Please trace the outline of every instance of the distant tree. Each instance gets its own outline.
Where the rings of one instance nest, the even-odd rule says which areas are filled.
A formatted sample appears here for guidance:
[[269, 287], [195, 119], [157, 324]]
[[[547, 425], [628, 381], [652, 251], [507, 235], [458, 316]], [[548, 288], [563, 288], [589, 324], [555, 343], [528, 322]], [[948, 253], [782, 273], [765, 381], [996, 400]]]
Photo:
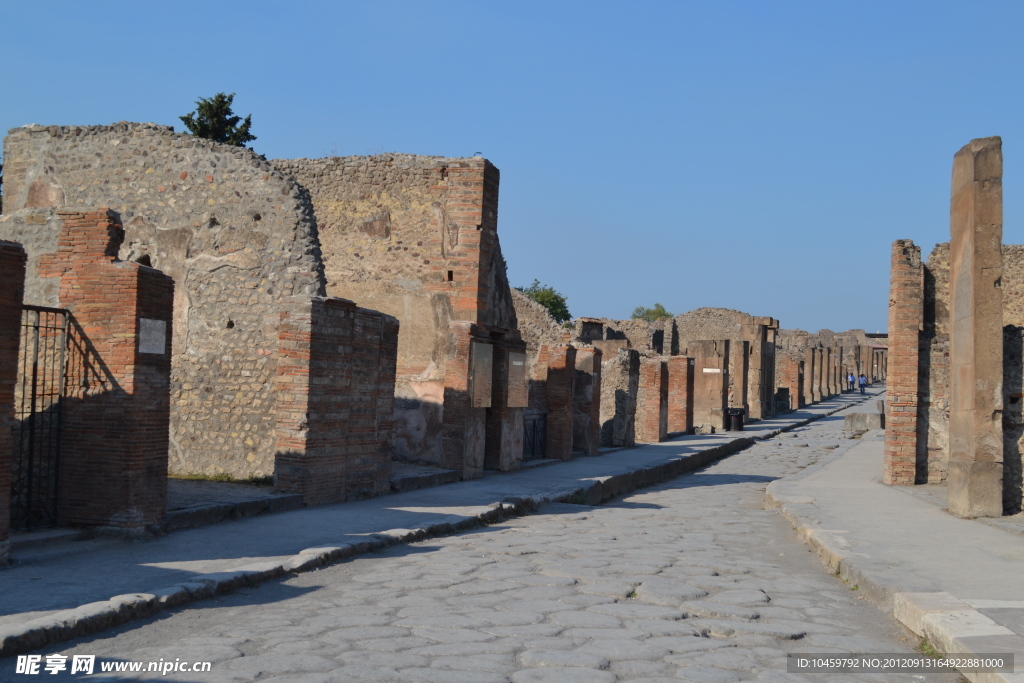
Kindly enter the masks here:
[[653, 307], [648, 308], [643, 306], [639, 306], [631, 313], [631, 318], [636, 319], [643, 319], [651, 322], [655, 322], [660, 320], [672, 318], [673, 314], [665, 309], [663, 305], [659, 303], [655, 303]]
[[222, 92], [211, 98], [201, 98], [196, 101], [197, 110], [179, 118], [192, 135], [235, 146], [242, 146], [258, 138], [250, 134], [251, 114], [243, 120], [232, 111], [234, 93], [228, 95]]
[[538, 303], [545, 307], [557, 322], [564, 323], [570, 319], [570, 314], [567, 307], [566, 297], [550, 286], [541, 284], [536, 278], [528, 287], [520, 287], [516, 288]]

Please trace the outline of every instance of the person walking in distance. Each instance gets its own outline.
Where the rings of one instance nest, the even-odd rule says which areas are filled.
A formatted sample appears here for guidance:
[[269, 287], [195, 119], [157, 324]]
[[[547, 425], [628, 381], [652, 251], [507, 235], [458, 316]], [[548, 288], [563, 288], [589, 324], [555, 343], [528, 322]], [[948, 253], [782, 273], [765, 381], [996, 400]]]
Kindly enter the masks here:
[[848, 385], [848, 389], [851, 393], [855, 390], [856, 379], [855, 375], [851, 372], [849, 373], [847, 379]]
[[865, 394], [867, 382], [867, 378], [864, 374], [860, 374], [858, 379], [859, 381], [860, 393]]

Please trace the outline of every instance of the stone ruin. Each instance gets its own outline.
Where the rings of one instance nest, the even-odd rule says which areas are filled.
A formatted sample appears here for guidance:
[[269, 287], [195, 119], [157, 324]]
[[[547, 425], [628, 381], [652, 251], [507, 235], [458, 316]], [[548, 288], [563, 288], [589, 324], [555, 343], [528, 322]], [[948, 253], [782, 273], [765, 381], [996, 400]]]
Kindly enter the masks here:
[[[485, 159], [399, 155], [268, 161], [248, 150], [213, 143], [163, 126], [124, 122], [110, 126], [28, 126], [11, 130], [5, 141], [5, 214], [0, 217], [6, 300], [0, 301], [0, 342], [16, 349], [23, 304], [70, 310], [71, 320], [87, 320], [86, 305], [76, 300], [97, 281], [66, 287], [83, 268], [113, 268], [165, 283], [162, 307], [145, 320], [164, 322], [166, 379], [148, 377], [154, 407], [165, 406], [166, 441], [138, 440], [145, 477], [126, 473], [127, 489], [104, 504], [85, 495], [75, 513], [61, 511], [63, 521], [138, 528], [160, 519], [168, 473], [274, 478], [277, 489], [301, 494], [304, 504], [321, 504], [387, 492], [392, 459], [450, 469], [463, 479], [519, 468], [524, 459], [596, 455], [600, 447], [662, 441], [675, 434], [724, 429], [726, 409], [740, 410], [747, 419], [767, 419], [779, 411], [777, 357], [799, 358], [800, 386], [793, 385], [786, 407], [796, 408], [829, 395], [837, 387], [833, 370], [843, 362], [830, 337], [786, 347], [777, 320], [721, 309], [701, 309], [660, 323], [581, 318], [569, 329], [554, 322], [545, 309], [509, 287], [497, 232], [499, 171]], [[118, 332], [97, 324], [88, 340], [96, 364], [114, 367], [114, 338], [142, 339], [142, 322]], [[0, 364], [0, 403], [9, 398], [17, 376]], [[78, 241], [105, 231], [108, 237], [99, 251]], [[98, 461], [83, 469], [83, 480], [100, 476], [108, 465]], [[109, 393], [103, 398], [129, 406], [127, 394]], [[107, 383], [131, 382], [108, 372]], [[0, 461], [0, 487], [10, 473]]]
[[911, 240], [896, 240], [892, 248], [889, 319], [892, 370], [887, 403], [884, 483], [906, 485], [947, 482], [950, 512], [967, 517], [1015, 514], [1022, 509], [1021, 441], [1024, 436], [1024, 386], [1022, 378], [1022, 340], [1024, 336], [1024, 245], [1002, 245], [1002, 141], [995, 137], [973, 140], [954, 156], [951, 195], [950, 242], [937, 245], [925, 261], [919, 248]]

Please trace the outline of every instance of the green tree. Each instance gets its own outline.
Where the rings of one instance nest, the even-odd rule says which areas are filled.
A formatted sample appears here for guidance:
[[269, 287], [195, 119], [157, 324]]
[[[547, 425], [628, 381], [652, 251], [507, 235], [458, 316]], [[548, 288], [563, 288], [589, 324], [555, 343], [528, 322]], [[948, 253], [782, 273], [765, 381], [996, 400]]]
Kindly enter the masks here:
[[665, 309], [663, 305], [659, 303], [655, 303], [653, 307], [648, 308], [643, 306], [639, 306], [631, 313], [631, 318], [636, 319], [643, 319], [651, 322], [655, 322], [660, 320], [672, 318], [673, 314]]
[[228, 95], [222, 92], [211, 98], [201, 98], [196, 102], [197, 110], [187, 115], [179, 117], [189, 132], [196, 136], [231, 145], [244, 147], [246, 143], [255, 140], [256, 136], [250, 135], [251, 114], [243, 120], [232, 111], [234, 93]]
[[550, 286], [541, 284], [536, 278], [528, 287], [520, 287], [516, 288], [538, 303], [545, 307], [557, 322], [564, 323], [570, 319], [570, 314], [567, 305], [566, 297]]

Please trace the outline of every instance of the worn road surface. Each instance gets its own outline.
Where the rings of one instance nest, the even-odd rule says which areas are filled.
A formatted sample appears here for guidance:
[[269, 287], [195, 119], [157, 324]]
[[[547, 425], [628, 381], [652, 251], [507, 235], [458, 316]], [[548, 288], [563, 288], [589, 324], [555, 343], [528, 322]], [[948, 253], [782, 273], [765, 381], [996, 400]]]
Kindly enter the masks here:
[[[615, 681], [959, 681], [957, 674], [787, 674], [787, 652], [852, 653], [915, 652], [918, 640], [847, 585], [830, 575], [778, 514], [761, 508], [766, 483], [843, 452], [855, 441], [844, 439], [841, 414], [750, 447], [705, 469], [597, 507], [560, 504], [543, 507], [538, 513], [456, 536], [423, 541], [296, 576], [52, 648], [41, 654], [97, 655], [97, 670], [93, 676], [59, 674], [36, 677], [14, 675], [15, 660], [0, 661], [0, 680], [286, 681], [296, 683], [383, 681], [605, 683]], [[100, 675], [99, 662], [212, 661], [209, 673]]]

